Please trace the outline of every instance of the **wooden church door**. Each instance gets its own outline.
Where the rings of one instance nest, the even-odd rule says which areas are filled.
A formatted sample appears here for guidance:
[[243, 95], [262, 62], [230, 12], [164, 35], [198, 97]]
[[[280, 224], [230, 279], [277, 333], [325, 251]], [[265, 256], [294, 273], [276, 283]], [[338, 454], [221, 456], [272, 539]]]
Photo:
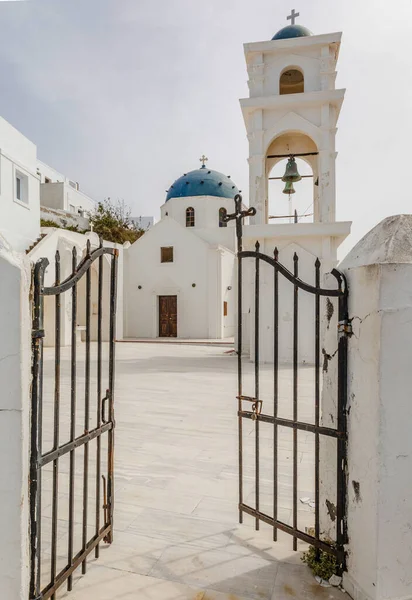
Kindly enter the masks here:
[[159, 337], [177, 337], [177, 296], [159, 296]]

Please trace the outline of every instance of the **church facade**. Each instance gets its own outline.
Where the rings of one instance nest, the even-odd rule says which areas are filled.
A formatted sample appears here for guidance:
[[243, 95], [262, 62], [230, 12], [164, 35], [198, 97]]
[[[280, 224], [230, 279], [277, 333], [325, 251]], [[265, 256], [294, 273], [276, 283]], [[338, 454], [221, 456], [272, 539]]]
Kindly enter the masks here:
[[174, 337], [192, 339], [221, 339], [233, 336], [235, 321], [235, 292], [234, 273], [235, 251], [235, 230], [232, 223], [227, 224], [222, 218], [229, 212], [233, 211], [233, 199], [238, 190], [229, 176], [207, 168], [203, 156], [202, 167], [185, 174], [173, 183], [161, 208], [161, 220], [153, 226], [131, 246], [125, 250], [125, 304], [124, 309], [125, 337], [140, 338]]

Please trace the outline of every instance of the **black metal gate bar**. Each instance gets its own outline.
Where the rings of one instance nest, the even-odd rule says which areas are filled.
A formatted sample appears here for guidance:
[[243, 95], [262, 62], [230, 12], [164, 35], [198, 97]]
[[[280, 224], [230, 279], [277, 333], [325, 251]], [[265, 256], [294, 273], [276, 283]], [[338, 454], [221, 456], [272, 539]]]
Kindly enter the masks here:
[[44, 259], [36, 264], [33, 273], [33, 317], [32, 340], [32, 364], [31, 435], [30, 480], [30, 520], [31, 524], [30, 539], [31, 550], [30, 561], [30, 567], [31, 571], [29, 588], [30, 598], [37, 598], [40, 593], [41, 563], [40, 558], [41, 536], [41, 471], [38, 467], [38, 461], [42, 451], [42, 440], [41, 429], [37, 424], [42, 422], [43, 374], [43, 346], [44, 328], [43, 297], [41, 291], [43, 287], [45, 270], [48, 261]]
[[[347, 294], [339, 298], [338, 318], [339, 322], [338, 367], [338, 409], [337, 426], [339, 430], [347, 432], [347, 364], [348, 342], [348, 326], [349, 320]], [[346, 439], [338, 439], [337, 444], [338, 448], [337, 453], [337, 496], [338, 498], [336, 516], [337, 540], [338, 545], [343, 547], [347, 541], [347, 523], [345, 510], [347, 501], [346, 496], [347, 492], [346, 481], [347, 448]], [[341, 286], [347, 287], [346, 279], [343, 274], [336, 272], [335, 275], [338, 279]]]
[[[257, 256], [255, 264], [255, 349], [254, 347], [255, 355], [255, 398], [259, 400], [259, 346], [260, 342], [259, 335], [259, 322], [260, 300], [260, 264]], [[257, 418], [255, 421], [255, 502], [256, 512], [259, 513], [259, 486], [260, 478], [259, 465], [260, 459], [259, 452], [260, 448], [259, 439], [259, 421]], [[256, 515], [255, 524], [255, 529], [259, 531], [259, 519]], [[258, 241], [257, 241], [255, 246], [257, 255], [259, 254], [260, 245]]]
[[[274, 301], [273, 306], [273, 396], [273, 485], [273, 541], [276, 542], [278, 538], [278, 532], [276, 524], [278, 517], [278, 427], [275, 419], [278, 417], [279, 395], [279, 303]], [[273, 297], [278, 298], [279, 278], [277, 269], [273, 270]], [[274, 249], [273, 256], [277, 262], [279, 253], [277, 248]]]
[[[76, 349], [77, 341], [76, 334], [77, 312], [77, 285], [75, 282], [72, 288], [72, 311], [71, 334], [71, 395], [70, 418], [70, 440], [72, 443], [75, 439], [75, 431], [76, 425], [75, 421], [76, 409]], [[74, 488], [75, 466], [75, 453], [73, 448], [70, 452], [69, 481], [69, 519], [68, 542], [68, 564], [72, 564], [73, 554], [73, 544], [74, 530], [73, 526], [74, 520]], [[76, 274], [77, 262], [77, 252], [76, 247], [73, 247], [72, 256], [72, 275]], [[70, 574], [67, 581], [67, 587], [68, 591], [72, 591], [72, 575]]]
[[[295, 252], [293, 273], [278, 261], [278, 252], [276, 248], [273, 258], [261, 253], [257, 242], [255, 251], [244, 251], [241, 244], [242, 232], [242, 219], [252, 213], [242, 210], [241, 198], [238, 194], [235, 199], [236, 213], [227, 216], [227, 221], [236, 219], [236, 232], [238, 241], [238, 397], [239, 443], [239, 505], [240, 519], [244, 512], [254, 517], [258, 528], [259, 520], [273, 526], [273, 538], [277, 539], [277, 529], [292, 535], [295, 551], [298, 539], [313, 545], [319, 551], [325, 551], [335, 556], [341, 572], [345, 566], [344, 544], [347, 538], [345, 517], [346, 499], [346, 412], [347, 378], [348, 292], [345, 277], [334, 269], [332, 273], [338, 283], [336, 288], [328, 289], [320, 287], [320, 260], [315, 261], [315, 287], [299, 279], [298, 266], [298, 257]], [[339, 303], [338, 383], [338, 408], [337, 429], [320, 425], [320, 297], [337, 298]], [[261, 413], [262, 402], [259, 398], [259, 312], [260, 260], [274, 267], [274, 347], [274, 416]], [[314, 390], [315, 424], [299, 421], [298, 405], [299, 313], [299, 294], [303, 291], [313, 295], [315, 300], [314, 322], [315, 326], [315, 381]], [[279, 324], [278, 303], [279, 291], [278, 280], [280, 274], [293, 285], [293, 377], [292, 396], [293, 418], [287, 419], [278, 417]], [[249, 258], [254, 259], [255, 269], [255, 397], [242, 396], [242, 362], [241, 358], [242, 340], [242, 261]], [[320, 539], [319, 511], [320, 489], [319, 463], [320, 459], [320, 439], [321, 435], [337, 439], [337, 513], [336, 540], [332, 542]], [[315, 535], [299, 530], [297, 521], [298, 431], [312, 432], [315, 436]], [[291, 526], [278, 520], [278, 426], [293, 429], [293, 522]], [[273, 466], [274, 480], [273, 517], [259, 511], [259, 454], [260, 450], [259, 421], [273, 424], [274, 432]], [[244, 504], [242, 494], [243, 458], [242, 435], [242, 418], [255, 420], [255, 463], [256, 467], [255, 494], [255, 508]], [[243, 410], [243, 401], [252, 402], [252, 410]]]
[[[97, 405], [96, 426], [98, 429], [101, 425], [101, 408], [102, 388], [102, 327], [103, 295], [103, 254], [98, 258], [98, 316], [97, 335], [98, 339], [97, 360]], [[96, 450], [96, 515], [95, 532], [98, 536], [100, 528], [100, 514], [101, 490], [100, 486], [101, 472], [101, 439], [99, 435], [96, 442], [97, 445]], [[95, 558], [99, 558], [100, 550], [99, 543], [95, 548]], [[100, 240], [100, 247], [102, 247], [102, 240]]]
[[242, 405], [242, 390], [243, 386], [242, 375], [242, 289], [243, 283], [241, 254], [242, 250], [242, 222], [245, 217], [254, 216], [256, 213], [256, 209], [251, 207], [242, 211], [242, 198], [240, 194], [237, 194], [234, 199], [235, 203], [235, 213], [224, 215], [223, 220], [226, 223], [235, 219], [236, 227], [237, 255], [238, 264], [237, 275], [237, 299], [238, 303], [237, 344], [238, 391], [237, 397], [238, 401], [238, 456], [239, 478], [239, 522], [243, 523], [242, 501], [243, 503], [243, 424], [241, 415]]
[[[61, 337], [60, 333], [61, 303], [60, 294], [55, 295], [55, 369], [54, 378], [55, 382], [54, 393], [54, 424], [53, 451], [59, 447], [60, 406], [60, 354]], [[52, 533], [51, 556], [51, 582], [55, 583], [56, 573], [57, 549], [57, 528], [58, 506], [59, 458], [57, 455], [53, 462], [53, 487], [52, 510]], [[60, 253], [56, 250], [55, 259], [55, 277], [56, 285], [60, 284]], [[51, 599], [54, 600], [54, 594]]]
[[[31, 600], [43, 600], [54, 599], [57, 590], [67, 581], [68, 591], [72, 589], [72, 573], [81, 565], [84, 572], [87, 556], [94, 550], [98, 556], [98, 545], [103, 540], [111, 543], [113, 536], [113, 500], [114, 400], [114, 364], [117, 263], [118, 251], [111, 248], [103, 248], [101, 241], [100, 247], [92, 253], [88, 244], [86, 256], [78, 266], [76, 250], [72, 252], [72, 274], [60, 284], [60, 256], [56, 254], [56, 281], [53, 287], [44, 287], [44, 276], [48, 263], [48, 259], [40, 259], [33, 270], [32, 393], [30, 488], [31, 553], [30, 558], [31, 572], [29, 593]], [[102, 361], [103, 269], [103, 254], [109, 255], [111, 259], [109, 369], [109, 388], [104, 399], [98, 396], [97, 426], [90, 431], [90, 358], [91, 324], [91, 268], [94, 261], [99, 259], [98, 303], [98, 390], [101, 394]], [[55, 343], [53, 445], [51, 450], [46, 453], [42, 451], [44, 300], [45, 295], [55, 296]], [[59, 440], [60, 422], [60, 399], [61, 295], [71, 289], [72, 301], [70, 395], [70, 430], [69, 441], [61, 445]], [[96, 479], [100, 480], [101, 436], [107, 433], [109, 451], [107, 477], [110, 484], [110, 492], [105, 500], [105, 522], [100, 528], [100, 483], [96, 483], [96, 531], [91, 539], [87, 541], [87, 524], [88, 478], [89, 456], [88, 443], [97, 438], [97, 455], [98, 463]], [[76, 438], [76, 333], [77, 311], [77, 282], [86, 274], [86, 354], [85, 377], [85, 412], [84, 433]], [[41, 584], [41, 481], [42, 467], [53, 462], [52, 533], [50, 581], [42, 590]], [[57, 543], [59, 459], [70, 452], [69, 483], [69, 501], [67, 565], [57, 574]], [[75, 449], [84, 447], [82, 549], [73, 556]], [[103, 403], [109, 398], [109, 411], [107, 419], [103, 419]]]
[[243, 523], [243, 513], [241, 507], [243, 500], [243, 421], [240, 412], [242, 408], [242, 390], [243, 386], [242, 367], [242, 308], [243, 304], [242, 299], [243, 294], [242, 289], [243, 284], [242, 277], [242, 261], [240, 257], [240, 254], [242, 250], [242, 236], [238, 235], [237, 239], [238, 261], [238, 270], [237, 274], [238, 280], [238, 307], [237, 356], [238, 378], [238, 455], [239, 477], [239, 523]]
[[109, 390], [108, 394], [109, 410], [109, 422], [113, 424], [113, 427], [109, 429], [108, 436], [108, 483], [107, 487], [108, 521], [110, 528], [106, 538], [104, 538], [108, 543], [112, 543], [113, 537], [113, 520], [114, 498], [114, 428], [115, 424], [114, 417], [114, 385], [115, 363], [116, 312], [117, 294], [117, 254], [116, 259], [112, 261], [111, 270], [110, 297], [110, 327], [109, 350]]
[[[278, 427], [275, 419], [278, 417], [278, 382], [279, 376], [278, 372], [279, 342], [278, 322], [279, 316], [279, 304], [275, 300], [273, 304], [274, 308], [274, 370], [273, 374], [274, 380], [274, 422], [273, 420], [274, 429], [273, 452], [274, 450], [273, 463], [273, 512], [274, 516], [273, 529], [273, 540], [277, 542], [277, 528], [276, 523], [278, 519]], [[274, 268], [274, 298], [278, 298], [278, 271]], [[274, 254], [274, 260], [278, 262], [278, 249], [275, 247]]]
[[[319, 511], [320, 491], [320, 471], [319, 467], [320, 459], [320, 436], [319, 432], [320, 422], [320, 296], [318, 292], [320, 285], [320, 270], [321, 264], [318, 258], [315, 262], [315, 285], [316, 289], [315, 302], [315, 424], [316, 428], [315, 437], [315, 538], [318, 543], [320, 539], [320, 515]], [[317, 545], [316, 550], [316, 556], [319, 560], [319, 548]]]
[[[298, 257], [295, 251], [293, 259], [294, 265], [294, 276], [295, 280], [294, 287], [293, 314], [293, 422], [298, 422], [298, 343], [299, 339], [298, 330], [298, 295], [299, 289], [296, 283], [298, 276]], [[293, 528], [296, 533], [298, 528], [297, 523], [297, 497], [298, 475], [298, 465], [297, 461], [298, 447], [298, 431], [295, 427], [293, 430]], [[297, 538], [294, 533], [293, 540], [293, 550], [297, 551]], [[277, 297], [276, 302], [279, 301]]]
[[[91, 271], [89, 268], [86, 273], [86, 336], [85, 359], [85, 383], [84, 434], [88, 434], [90, 419], [90, 351], [91, 333], [90, 329], [91, 325]], [[84, 454], [83, 459], [84, 463], [83, 470], [83, 509], [82, 532], [82, 546], [84, 552], [87, 545], [88, 504], [88, 476], [89, 454], [89, 444], [87, 440], [84, 445]], [[86, 249], [86, 258], [90, 257], [91, 251], [90, 241], [88, 239]], [[82, 564], [82, 574], [86, 573], [87, 566], [86, 557]]]

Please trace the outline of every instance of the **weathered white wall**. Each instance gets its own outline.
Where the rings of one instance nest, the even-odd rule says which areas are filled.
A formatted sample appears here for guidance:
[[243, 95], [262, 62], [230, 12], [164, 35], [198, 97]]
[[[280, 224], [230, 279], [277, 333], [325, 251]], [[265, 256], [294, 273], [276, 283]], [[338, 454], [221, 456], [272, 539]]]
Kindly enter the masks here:
[[[40, 231], [40, 217], [39, 178], [36, 172], [36, 146], [0, 116], [0, 232], [16, 251], [25, 251], [38, 238]], [[20, 171], [27, 179], [28, 187], [27, 202], [18, 200], [16, 194], [16, 170]]]
[[[177, 335], [181, 338], [219, 338], [224, 334], [223, 306], [223, 295], [222, 288], [230, 285], [232, 273], [230, 265], [234, 260], [233, 253], [220, 246], [211, 246], [198, 236], [192, 228], [183, 227], [171, 216], [166, 216], [125, 251], [125, 311], [125, 336], [154, 338], [158, 336], [159, 323], [158, 298], [162, 295], [177, 295]], [[161, 247], [174, 246], [174, 263], [160, 263]], [[230, 325], [233, 314], [228, 319]]]
[[348, 422], [348, 572], [344, 578], [345, 589], [357, 600], [391, 600], [412, 598], [412, 529], [411, 525], [412, 505], [412, 437], [410, 433], [412, 420], [411, 390], [412, 386], [412, 353], [411, 349], [412, 321], [412, 215], [401, 215], [385, 219], [364, 237], [339, 266], [346, 274], [349, 284], [349, 314], [353, 327], [353, 336], [349, 339]]
[[54, 209], [43, 206], [41, 206], [40, 211], [40, 218], [46, 220], [51, 221], [57, 225], [64, 228], [68, 226], [76, 227], [81, 231], [85, 231], [89, 230], [89, 219], [81, 216], [75, 213], [71, 213], [57, 209]]
[[0, 581], [1, 597], [8, 600], [26, 600], [28, 596], [29, 562], [29, 499], [28, 495], [29, 465], [30, 378], [31, 360], [31, 327], [29, 302], [30, 280], [30, 269], [29, 262], [24, 256], [12, 253], [4, 240], [0, 238], [0, 378], [2, 389], [0, 397]]

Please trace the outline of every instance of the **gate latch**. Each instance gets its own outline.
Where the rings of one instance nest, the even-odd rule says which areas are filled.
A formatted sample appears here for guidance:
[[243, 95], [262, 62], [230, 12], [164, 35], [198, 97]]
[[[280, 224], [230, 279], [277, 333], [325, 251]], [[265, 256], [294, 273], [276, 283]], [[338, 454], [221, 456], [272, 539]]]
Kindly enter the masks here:
[[257, 420], [258, 415], [260, 415], [262, 410], [262, 404], [263, 404], [262, 400], [256, 400], [252, 405], [252, 420]]
[[338, 336], [340, 337], [344, 335], [349, 336], [351, 336], [353, 332], [351, 322], [347, 320], [343, 320], [338, 322]]
[[252, 403], [252, 414], [251, 416], [252, 420], [257, 420], [258, 415], [260, 415], [262, 411], [262, 407], [263, 401], [256, 398], [255, 397], [247, 396], [241, 395], [243, 396], [237, 396], [237, 399], [240, 400], [247, 401]]

